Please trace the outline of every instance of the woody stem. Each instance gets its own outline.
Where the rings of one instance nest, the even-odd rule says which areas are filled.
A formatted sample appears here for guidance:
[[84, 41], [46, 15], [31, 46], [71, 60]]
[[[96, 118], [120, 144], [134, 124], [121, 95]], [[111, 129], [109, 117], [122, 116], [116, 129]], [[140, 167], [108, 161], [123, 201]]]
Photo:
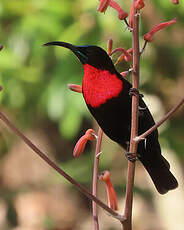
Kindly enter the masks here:
[[[126, 220], [123, 224], [124, 230], [132, 230], [132, 215], [133, 193], [134, 182], [135, 168], [135, 162], [128, 161], [127, 179], [126, 192], [125, 202], [124, 215]], [[135, 7], [135, 0], [133, 0], [134, 2], [134, 7], [133, 28], [132, 34], [133, 44], [133, 71], [132, 76], [133, 82], [133, 86], [137, 91], [139, 87], [139, 64], [140, 58], [139, 37], [139, 14], [137, 14]], [[135, 93], [132, 97], [132, 116], [131, 129], [130, 146], [129, 151], [136, 156], [137, 146], [138, 143], [135, 142], [134, 139], [138, 134], [138, 115], [139, 95]]]

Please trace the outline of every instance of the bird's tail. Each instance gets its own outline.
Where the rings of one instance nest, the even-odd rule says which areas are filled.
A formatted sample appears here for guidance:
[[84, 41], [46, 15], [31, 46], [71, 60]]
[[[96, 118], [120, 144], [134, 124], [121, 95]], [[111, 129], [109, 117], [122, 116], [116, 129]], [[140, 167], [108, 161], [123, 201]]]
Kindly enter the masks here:
[[140, 160], [146, 169], [152, 179], [153, 182], [156, 188], [160, 194], [164, 194], [168, 192], [168, 191], [176, 188], [177, 186], [178, 188], [178, 183], [176, 179], [172, 173], [170, 171], [170, 166], [167, 160], [160, 154], [158, 156], [156, 153], [152, 159], [143, 158], [141, 159]]

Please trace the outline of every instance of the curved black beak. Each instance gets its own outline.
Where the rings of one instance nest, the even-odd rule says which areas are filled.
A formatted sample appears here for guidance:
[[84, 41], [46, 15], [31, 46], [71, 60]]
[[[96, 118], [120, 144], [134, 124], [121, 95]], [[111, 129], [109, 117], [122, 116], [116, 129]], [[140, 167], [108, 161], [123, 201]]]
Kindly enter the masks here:
[[87, 54], [85, 52], [85, 47], [80, 46], [76, 46], [69, 43], [57, 41], [52, 41], [54, 42], [49, 42], [44, 44], [43, 46], [49, 46], [54, 45], [64, 47], [70, 49], [78, 58], [83, 64], [87, 62], [88, 58]]
[[52, 45], [64, 47], [69, 49], [73, 51], [75, 51], [77, 48], [77, 46], [75, 46], [69, 43], [57, 41], [52, 41], [54, 42], [49, 42], [42, 45], [45, 46], [51, 46]]

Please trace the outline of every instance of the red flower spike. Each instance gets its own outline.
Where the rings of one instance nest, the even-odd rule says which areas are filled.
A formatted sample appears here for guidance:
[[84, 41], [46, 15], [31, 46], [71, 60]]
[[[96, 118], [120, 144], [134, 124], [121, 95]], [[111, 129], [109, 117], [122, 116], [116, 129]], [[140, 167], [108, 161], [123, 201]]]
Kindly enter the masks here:
[[123, 48], [117, 48], [113, 50], [112, 51], [110, 55], [114, 54], [115, 52], [119, 52], [118, 51], [123, 53], [124, 57], [123, 58], [128, 62], [132, 60], [132, 55], [130, 54], [131, 53], [127, 51]]
[[110, 172], [106, 170], [104, 172], [103, 171], [99, 177], [99, 180], [104, 181], [106, 185], [107, 196], [108, 198], [108, 203], [109, 207], [113, 209], [114, 210], [118, 210], [117, 198], [114, 188], [110, 179]]
[[89, 141], [91, 141], [95, 139], [96, 138], [95, 131], [92, 129], [88, 129], [85, 134], [86, 135], [84, 135], [79, 139], [74, 148], [73, 152], [73, 156], [75, 157], [79, 157], [84, 151], [87, 141], [91, 140]]
[[135, 3], [135, 8], [138, 10], [142, 9], [145, 5], [143, 0], [137, 0]]
[[68, 84], [67, 86], [70, 90], [75, 92], [82, 93], [82, 86], [74, 84]]
[[118, 4], [119, 3], [117, 3], [113, 0], [111, 0], [109, 4], [109, 6], [110, 6], [115, 9], [118, 13], [118, 18], [121, 20], [123, 20], [127, 18], [128, 17], [128, 13], [121, 8]]
[[107, 9], [111, 0], [100, 0], [100, 2], [98, 6], [97, 11], [102, 12], [100, 13], [104, 13]]
[[170, 1], [174, 4], [179, 4], [179, 0], [172, 0]]
[[112, 50], [113, 43], [112, 39], [108, 39], [107, 44], [107, 52], [110, 57], [110, 54]]
[[154, 26], [149, 32], [144, 35], [144, 40], [146, 40], [148, 42], [152, 42], [153, 38], [153, 35], [160, 30], [165, 28], [177, 22], [177, 19], [176, 18], [171, 20], [170, 21], [161, 23]]

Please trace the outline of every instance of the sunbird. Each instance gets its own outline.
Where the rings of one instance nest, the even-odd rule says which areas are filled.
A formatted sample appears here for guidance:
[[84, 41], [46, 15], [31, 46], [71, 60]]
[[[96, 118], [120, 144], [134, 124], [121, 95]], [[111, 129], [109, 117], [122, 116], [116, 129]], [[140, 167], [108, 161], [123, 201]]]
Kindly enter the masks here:
[[[84, 74], [82, 84], [82, 93], [87, 106], [90, 112], [104, 132], [109, 138], [117, 143], [125, 149], [129, 149], [129, 144], [131, 129], [131, 114], [132, 96], [130, 95], [133, 88], [132, 87], [131, 83], [124, 78], [117, 71], [111, 59], [104, 49], [93, 45], [79, 46], [73, 45], [69, 43], [57, 41], [45, 43], [44, 46], [49, 46], [54, 45], [64, 47], [72, 51], [77, 57], [82, 64], [84, 69]], [[138, 142], [137, 156], [149, 174], [157, 190], [160, 194], [164, 194], [178, 186], [178, 182], [174, 176], [170, 171], [170, 166], [167, 160], [162, 155], [160, 145], [158, 139], [158, 130], [156, 129], [146, 137], [146, 142], [142, 141]], [[142, 134], [155, 124], [154, 120], [142, 97], [139, 97], [139, 108], [142, 108], [139, 115], [138, 122], [138, 135]]]

